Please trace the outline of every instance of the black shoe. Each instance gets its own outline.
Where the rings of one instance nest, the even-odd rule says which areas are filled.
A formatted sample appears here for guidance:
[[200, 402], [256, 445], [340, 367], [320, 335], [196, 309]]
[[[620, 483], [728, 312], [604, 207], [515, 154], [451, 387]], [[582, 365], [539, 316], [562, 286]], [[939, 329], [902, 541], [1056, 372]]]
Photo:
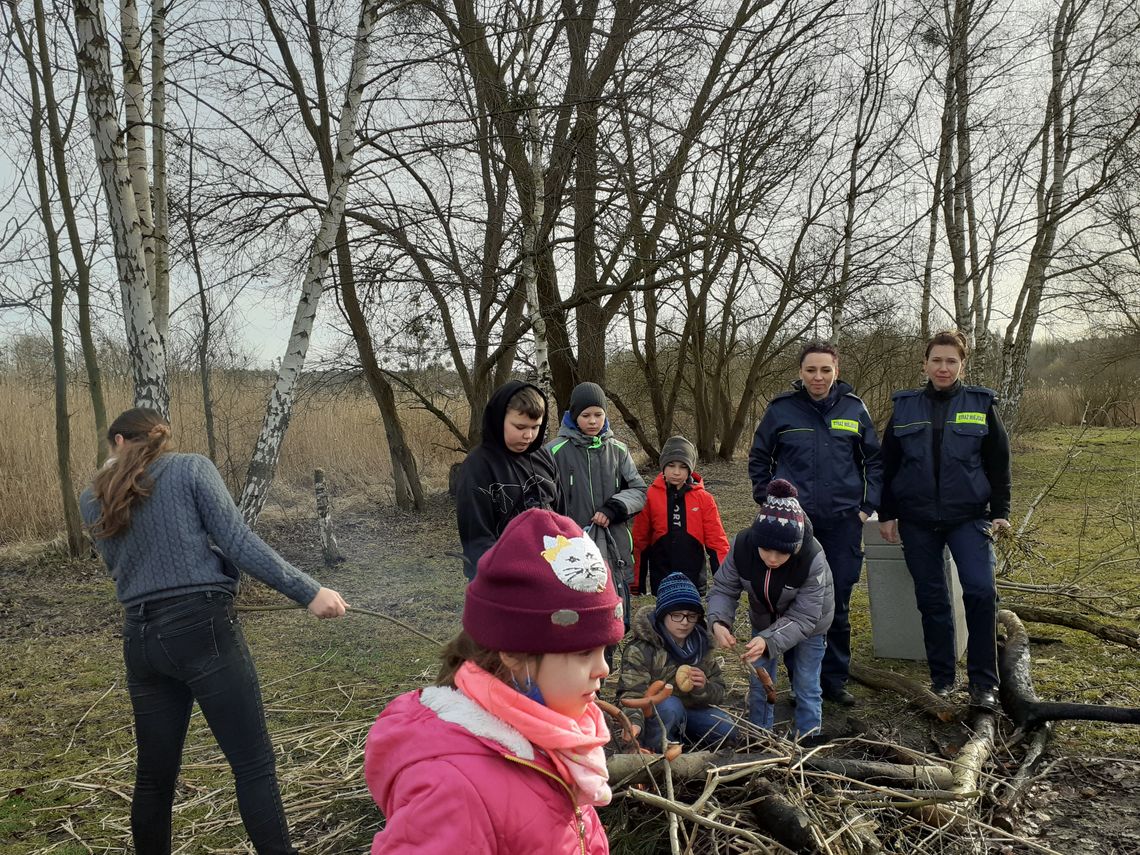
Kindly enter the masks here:
[[844, 688], [834, 692], [828, 692], [823, 695], [824, 699], [838, 704], [845, 707], [852, 707], [856, 705], [856, 699], [854, 695]]
[[998, 711], [999, 705], [995, 689], [985, 689], [971, 686], [969, 689], [969, 707], [974, 708], [990, 711]]
[[946, 699], [950, 697], [954, 690], [954, 684], [950, 684], [946, 685], [933, 685], [931, 691], [940, 698]]

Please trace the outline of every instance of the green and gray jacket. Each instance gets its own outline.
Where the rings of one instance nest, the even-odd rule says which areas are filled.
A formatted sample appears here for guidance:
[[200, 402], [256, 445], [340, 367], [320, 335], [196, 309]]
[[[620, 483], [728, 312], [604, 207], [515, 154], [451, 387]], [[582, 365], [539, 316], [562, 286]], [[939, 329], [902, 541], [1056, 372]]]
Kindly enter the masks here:
[[636, 468], [626, 445], [615, 438], [607, 421], [598, 437], [589, 437], [583, 434], [567, 413], [564, 417], [557, 438], [545, 445], [555, 462], [565, 507], [564, 513], [584, 528], [588, 527], [595, 512], [600, 511], [610, 518], [609, 535], [598, 525], [589, 530], [612, 571], [629, 585], [633, 579], [631, 520], [646, 504], [647, 485]]
[[[618, 701], [625, 695], [643, 698], [651, 682], [662, 679], [673, 686], [673, 696], [681, 700], [686, 708], [702, 707], [720, 704], [724, 699], [726, 688], [719, 659], [714, 656], [714, 646], [703, 623], [697, 623], [693, 633], [704, 633], [706, 637], [706, 652], [697, 665], [706, 675], [706, 684], [703, 689], [686, 693], [679, 690], [675, 682], [676, 670], [683, 663], [672, 657], [654, 621], [654, 606], [644, 606], [635, 613], [631, 628], [631, 636], [624, 648], [616, 692]], [[644, 728], [644, 716], [640, 709], [622, 707], [632, 724]]]

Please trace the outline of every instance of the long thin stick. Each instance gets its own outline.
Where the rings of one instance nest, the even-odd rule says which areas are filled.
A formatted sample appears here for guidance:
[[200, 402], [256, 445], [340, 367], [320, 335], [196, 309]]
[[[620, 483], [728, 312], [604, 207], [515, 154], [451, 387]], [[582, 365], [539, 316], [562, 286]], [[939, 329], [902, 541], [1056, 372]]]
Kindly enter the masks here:
[[[381, 612], [354, 606], [349, 606], [346, 610], [350, 613], [355, 613], [367, 615], [386, 620], [397, 625], [421, 638], [441, 647], [443, 643], [413, 627], [403, 621]], [[236, 606], [236, 611], [247, 612], [283, 611], [306, 608], [298, 604], [292, 603], [290, 604], [258, 605], [242, 605]]]

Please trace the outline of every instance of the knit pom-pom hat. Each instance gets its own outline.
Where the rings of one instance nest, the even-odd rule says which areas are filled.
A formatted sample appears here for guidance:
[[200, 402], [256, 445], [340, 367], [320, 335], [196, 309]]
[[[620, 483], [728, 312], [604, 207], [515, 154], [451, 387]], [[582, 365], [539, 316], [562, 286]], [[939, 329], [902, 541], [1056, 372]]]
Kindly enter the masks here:
[[804, 536], [804, 513], [797, 499], [798, 491], [791, 483], [783, 479], [775, 479], [769, 483], [765, 500], [751, 527], [754, 543], [760, 548], [764, 548], [787, 554], [795, 554], [800, 550]]
[[547, 510], [529, 509], [512, 519], [497, 542], [480, 559], [475, 579], [467, 586], [462, 623], [465, 631], [479, 644], [489, 650], [536, 654], [575, 652], [619, 643], [624, 635], [623, 606], [610, 573], [595, 543], [573, 520]]
[[660, 621], [663, 617], [671, 612], [687, 609], [698, 612], [703, 616], [704, 612], [704, 606], [699, 593], [693, 582], [682, 573], [676, 572], [668, 575], [658, 584], [656, 591], [657, 598], [654, 614], [655, 620]]

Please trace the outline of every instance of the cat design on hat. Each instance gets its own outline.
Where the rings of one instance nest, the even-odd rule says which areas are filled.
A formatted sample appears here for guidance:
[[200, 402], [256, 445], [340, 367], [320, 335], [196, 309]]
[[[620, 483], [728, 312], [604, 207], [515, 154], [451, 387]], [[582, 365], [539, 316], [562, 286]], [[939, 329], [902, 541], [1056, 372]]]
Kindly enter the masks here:
[[604, 591], [607, 583], [608, 573], [603, 559], [595, 543], [590, 537], [585, 535], [568, 538], [560, 534], [555, 537], [544, 536], [543, 541], [545, 548], [541, 553], [544, 559], [550, 563], [557, 578], [570, 589], [585, 593], [594, 593]]

